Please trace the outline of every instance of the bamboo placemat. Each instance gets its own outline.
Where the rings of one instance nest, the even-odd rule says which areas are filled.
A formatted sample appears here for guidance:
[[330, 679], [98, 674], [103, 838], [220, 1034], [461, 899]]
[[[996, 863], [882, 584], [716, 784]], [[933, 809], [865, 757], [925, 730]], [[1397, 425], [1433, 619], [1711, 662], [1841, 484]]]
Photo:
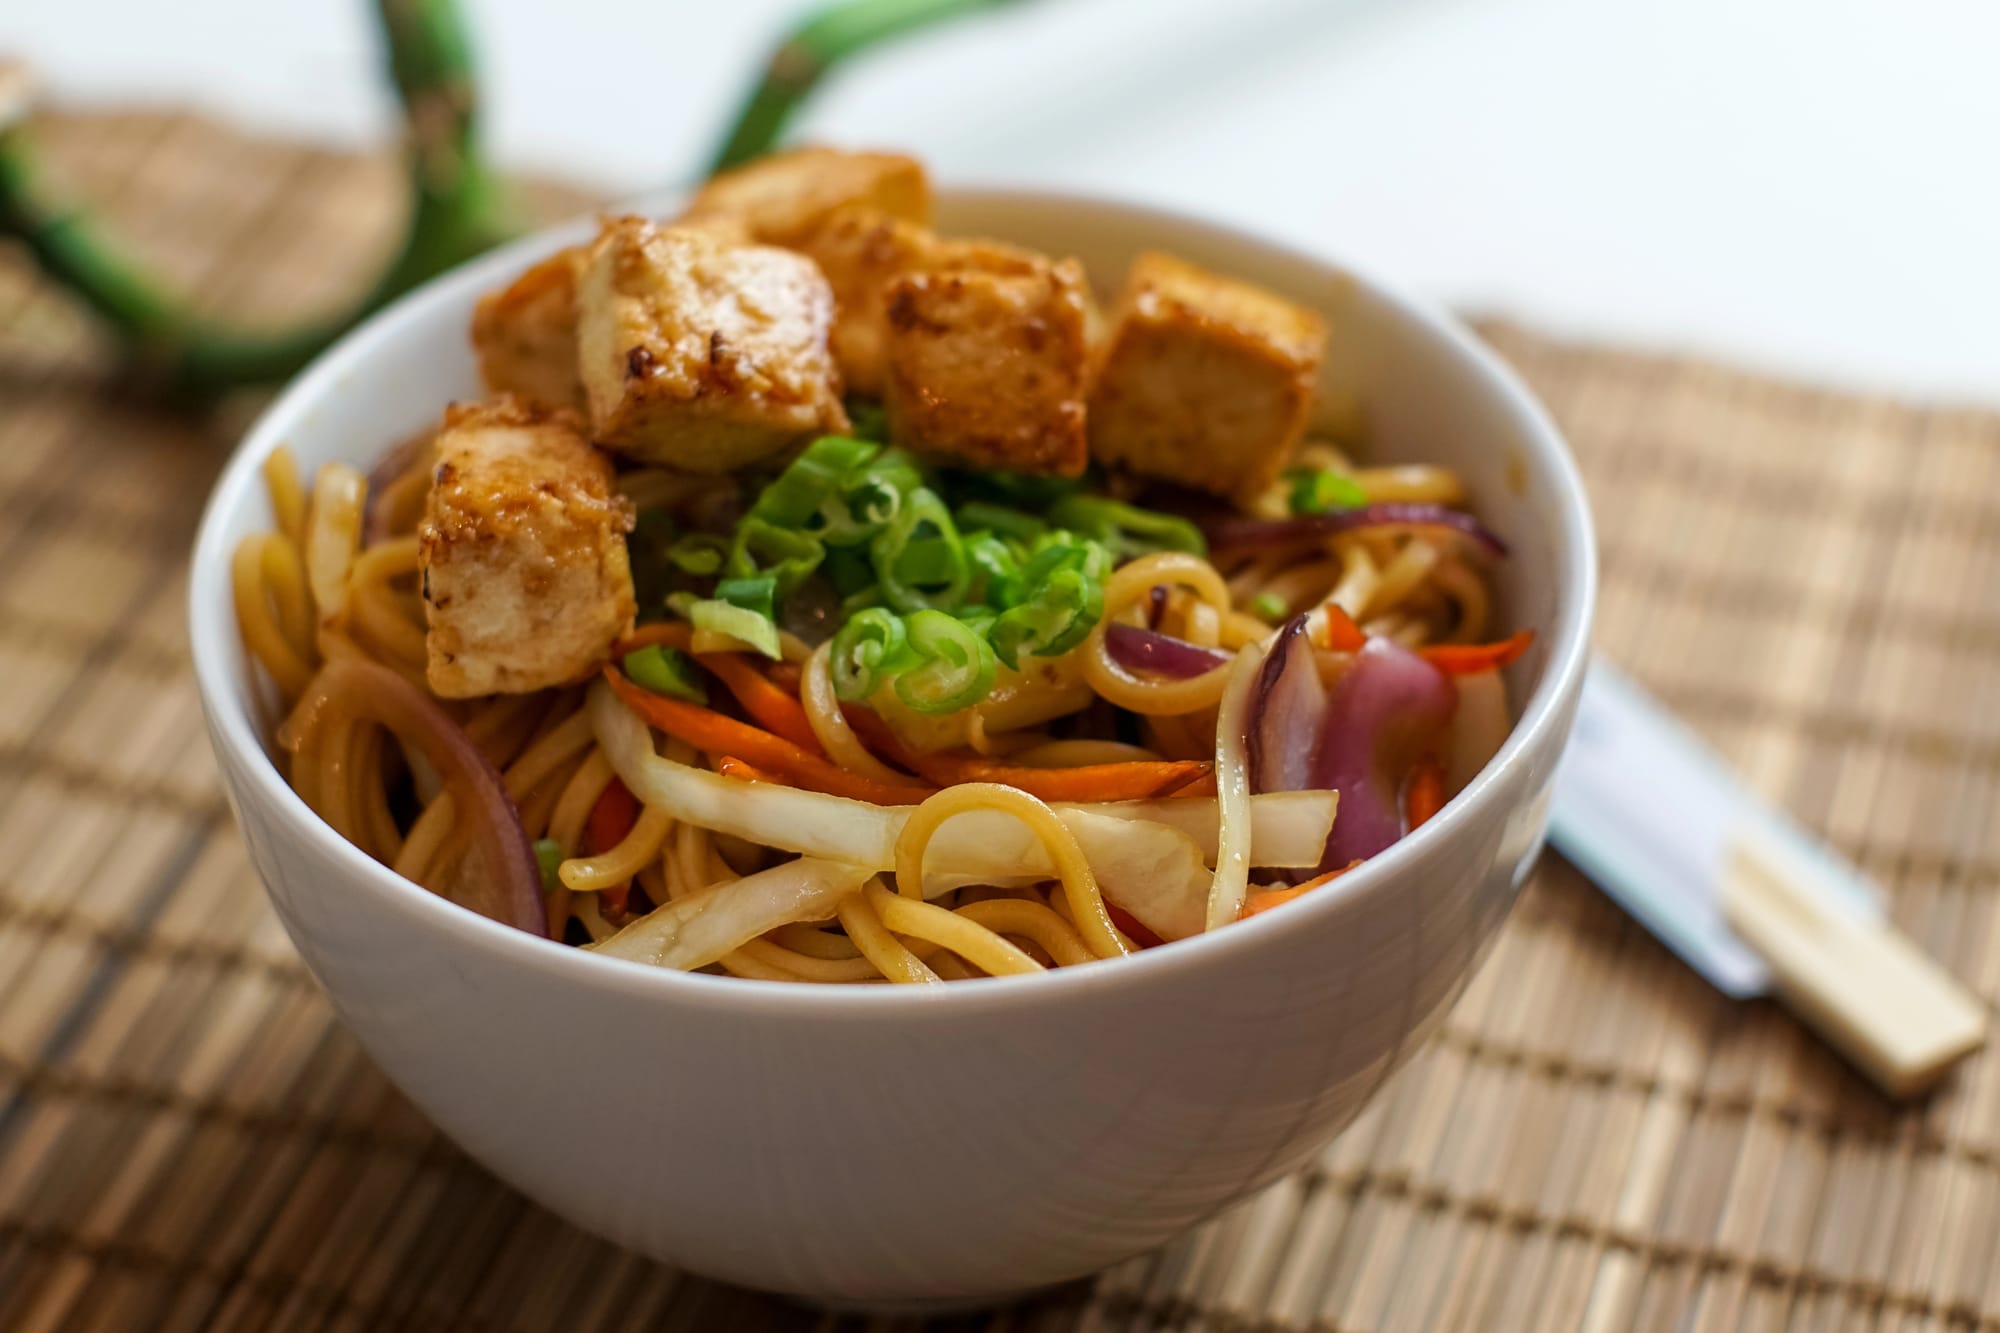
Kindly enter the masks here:
[[[199, 421], [159, 414], [121, 396], [99, 337], [13, 255], [0, 254], [0, 1157], [0, 1328], [854, 1329], [905, 1325], [833, 1318], [682, 1276], [585, 1236], [528, 1204], [442, 1142], [337, 1027], [268, 909], [218, 795], [183, 644], [184, 560], [201, 500], [247, 408]], [[1891, 1109], [1772, 1006], [1726, 1004], [1552, 857], [1441, 1036], [1310, 1169], [1159, 1253], [1009, 1312], [908, 1325], [938, 1330], [1907, 1328], [2000, 1329], [2000, 1057], [1977, 1057], [1927, 1106]], [[1899, 925], [1989, 1001], [2000, 992], [2000, 825], [1992, 822], [2000, 764], [2000, 415], [1928, 410], [1789, 386], [1714, 366], [1566, 345], [1498, 325], [1486, 331], [1550, 403], [1584, 461], [1601, 525], [1605, 582], [1600, 641], [1771, 792], [1888, 885]], [[355, 284], [396, 217], [395, 171], [386, 164], [246, 140], [192, 118], [120, 115], [51, 120], [50, 154], [78, 190], [105, 203], [144, 256], [220, 309], [287, 318]]]

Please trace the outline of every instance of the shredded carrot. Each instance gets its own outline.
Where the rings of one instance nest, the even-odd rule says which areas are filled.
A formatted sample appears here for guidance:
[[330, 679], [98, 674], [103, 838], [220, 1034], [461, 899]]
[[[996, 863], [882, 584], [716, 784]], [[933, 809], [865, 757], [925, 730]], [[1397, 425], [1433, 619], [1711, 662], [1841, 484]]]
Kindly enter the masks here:
[[651, 725], [709, 754], [735, 756], [775, 776], [772, 781], [881, 805], [914, 804], [935, 791], [927, 785], [894, 785], [844, 770], [826, 758], [807, 751], [779, 736], [695, 704], [648, 692], [607, 665], [603, 676], [623, 701]]
[[763, 672], [770, 683], [785, 693], [795, 698], [801, 695], [802, 689], [803, 671], [796, 663], [783, 661], [763, 663]]
[[1283, 889], [1263, 890], [1249, 894], [1245, 901], [1242, 916], [1247, 918], [1289, 902], [1353, 869], [1360, 861], [1356, 860], [1341, 868], [1324, 874], [1298, 886]]
[[1444, 783], [1445, 775], [1442, 763], [1436, 757], [1426, 756], [1415, 765], [1407, 781], [1404, 798], [1406, 820], [1409, 830], [1413, 831], [1438, 813], [1445, 801]]
[[696, 662], [723, 681], [745, 710], [759, 725], [811, 753], [824, 758], [825, 753], [812, 730], [803, 706], [795, 694], [788, 694], [757, 670], [744, 655], [735, 653], [696, 654]]
[[1157, 798], [1185, 794], [1212, 774], [1213, 764], [1201, 761], [1141, 761], [1062, 768], [1039, 768], [1004, 764], [969, 752], [949, 751], [918, 753], [907, 750], [872, 709], [853, 708], [844, 710], [860, 738], [872, 751], [942, 787], [966, 783], [989, 782], [1013, 787], [1045, 801], [1078, 803]]
[[[620, 779], [614, 777], [590, 811], [584, 829], [583, 850], [586, 855], [601, 855], [621, 843], [636, 823], [639, 810], [638, 801]], [[629, 881], [598, 892], [600, 909], [611, 919], [621, 919], [627, 910], [631, 885]]]
[[1505, 667], [1520, 658], [1534, 641], [1534, 631], [1524, 629], [1502, 641], [1485, 644], [1439, 644], [1419, 648], [1420, 656], [1447, 675], [1471, 675]]
[[1327, 616], [1329, 647], [1336, 652], [1356, 652], [1365, 646], [1367, 637], [1346, 610], [1337, 603], [1330, 601], [1327, 605]]

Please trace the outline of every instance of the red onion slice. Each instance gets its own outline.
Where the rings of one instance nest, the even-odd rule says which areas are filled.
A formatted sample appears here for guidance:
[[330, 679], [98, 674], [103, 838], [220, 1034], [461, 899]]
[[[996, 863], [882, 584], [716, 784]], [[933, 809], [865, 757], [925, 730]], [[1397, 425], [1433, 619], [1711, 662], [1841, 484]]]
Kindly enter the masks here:
[[1402, 776], [1421, 753], [1438, 746], [1453, 717], [1458, 695], [1450, 679], [1417, 655], [1386, 638], [1371, 638], [1334, 686], [1328, 699], [1323, 739], [1314, 769], [1312, 786], [1340, 791], [1340, 803], [1320, 870], [1335, 869], [1378, 854], [1404, 835], [1398, 796]]
[[326, 712], [382, 726], [425, 755], [452, 793], [459, 816], [470, 821], [474, 843], [481, 850], [485, 877], [470, 877], [478, 900], [460, 904], [490, 918], [540, 937], [548, 934], [540, 873], [531, 843], [498, 771], [441, 706], [389, 667], [362, 658], [342, 658], [329, 662], [318, 674], [294, 716], [324, 718]]
[[1505, 557], [1508, 548], [1500, 538], [1471, 515], [1441, 505], [1425, 503], [1385, 502], [1343, 511], [1273, 520], [1228, 516], [1207, 523], [1205, 531], [1212, 549], [1245, 550], [1291, 545], [1373, 527], [1438, 527], [1462, 535], [1495, 557]]
[[1321, 681], [1307, 628], [1307, 615], [1301, 614], [1284, 625], [1260, 669], [1248, 741], [1251, 790], [1256, 793], [1306, 790], [1313, 787], [1315, 762], [1325, 727], [1329, 694]]
[[1106, 649], [1113, 660], [1129, 671], [1143, 671], [1178, 679], [1194, 678], [1229, 664], [1232, 659], [1229, 654], [1151, 630], [1115, 622], [1106, 627]]

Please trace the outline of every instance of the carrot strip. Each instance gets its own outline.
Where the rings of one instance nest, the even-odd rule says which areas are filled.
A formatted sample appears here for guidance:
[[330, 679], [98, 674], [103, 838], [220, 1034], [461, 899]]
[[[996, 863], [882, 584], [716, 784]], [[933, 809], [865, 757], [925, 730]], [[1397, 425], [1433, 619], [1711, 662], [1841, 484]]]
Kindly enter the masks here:
[[1534, 641], [1534, 631], [1524, 629], [1502, 641], [1485, 644], [1443, 644], [1427, 646], [1418, 650], [1420, 655], [1433, 666], [1449, 675], [1470, 675], [1503, 668], [1520, 658]]
[[771, 773], [786, 784], [881, 805], [913, 804], [933, 793], [934, 787], [893, 785], [844, 770], [822, 756], [810, 753], [784, 738], [700, 706], [647, 691], [607, 665], [603, 676], [622, 700], [652, 726], [709, 754], [734, 756]]
[[1290, 888], [1258, 891], [1247, 895], [1242, 913], [1244, 919], [1292, 901], [1311, 890], [1321, 886], [1361, 864], [1359, 859], [1341, 868], [1319, 876], [1303, 884]]
[[1203, 761], [1140, 761], [1065, 768], [1037, 768], [1004, 764], [969, 752], [913, 753], [903, 746], [879, 715], [869, 709], [857, 707], [842, 710], [868, 749], [942, 787], [964, 783], [987, 782], [1014, 787], [1045, 801], [1080, 803], [1153, 798], [1188, 794], [1212, 773], [1213, 765]]
[[1327, 605], [1327, 617], [1329, 645], [1332, 650], [1339, 652], [1356, 652], [1365, 646], [1367, 637], [1346, 610], [1337, 603], [1330, 601]]
[[[637, 821], [639, 805], [635, 797], [619, 778], [614, 777], [592, 808], [586, 820], [583, 841], [585, 854], [595, 856], [607, 852], [623, 841]], [[629, 881], [598, 892], [600, 911], [613, 920], [621, 920], [627, 911], [631, 886]]]
[[810, 753], [825, 758], [825, 753], [812, 730], [804, 708], [796, 695], [788, 695], [753, 666], [744, 655], [735, 653], [696, 654], [696, 662], [723, 681], [745, 710], [759, 725]]
[[762, 664], [762, 671], [771, 684], [785, 693], [795, 698], [801, 695], [803, 673], [801, 668], [795, 663], [781, 661]]
[[1443, 764], [1435, 757], [1427, 756], [1417, 763], [1408, 778], [1404, 797], [1407, 828], [1412, 832], [1438, 813], [1445, 801]]

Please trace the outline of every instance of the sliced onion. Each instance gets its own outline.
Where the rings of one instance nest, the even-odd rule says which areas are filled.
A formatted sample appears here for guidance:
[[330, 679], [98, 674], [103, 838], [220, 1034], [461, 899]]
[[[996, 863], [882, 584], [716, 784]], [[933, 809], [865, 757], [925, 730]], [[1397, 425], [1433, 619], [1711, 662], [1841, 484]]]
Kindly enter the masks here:
[[313, 719], [322, 727], [334, 716], [379, 724], [417, 751], [437, 770], [453, 796], [455, 807], [470, 824], [473, 841], [482, 854], [484, 874], [463, 875], [465, 899], [460, 905], [539, 937], [547, 933], [540, 872], [531, 843], [498, 771], [442, 707], [394, 670], [361, 657], [341, 657], [324, 665], [292, 716]]
[[1447, 529], [1465, 537], [1498, 558], [1507, 555], [1505, 542], [1468, 513], [1432, 503], [1384, 502], [1343, 511], [1273, 520], [1233, 515], [1209, 522], [1205, 531], [1212, 548], [1238, 551], [1292, 545], [1364, 529], [1382, 527], [1427, 527]]
[[1251, 788], [1255, 792], [1303, 791], [1313, 786], [1313, 770], [1325, 728], [1329, 696], [1318, 672], [1307, 614], [1293, 617], [1283, 628], [1260, 669], [1248, 738]]
[[[1304, 790], [1253, 795], [1250, 804], [1254, 864], [1270, 868], [1312, 868], [1319, 862], [1338, 807], [1338, 792], [1323, 790]], [[1207, 864], [1212, 865], [1217, 855], [1219, 813], [1216, 800], [1168, 798], [1155, 800], [1103, 803], [1086, 806], [1057, 806], [1058, 813], [1069, 809], [1167, 825], [1193, 838]]]
[[[588, 704], [595, 736], [620, 778], [646, 804], [666, 808], [676, 819], [766, 846], [882, 871], [895, 867], [894, 847], [912, 811], [765, 783], [748, 784], [663, 758], [656, 752], [648, 726], [600, 682], [592, 686]], [[1188, 799], [1181, 820], [1208, 822], [1209, 846], [1173, 823], [1131, 817], [1152, 802], [1056, 807], [1056, 813], [1083, 849], [1106, 897], [1165, 940], [1200, 932], [1204, 921], [1218, 819], [1215, 802]], [[1056, 869], [1034, 835], [1016, 819], [999, 812], [972, 812], [952, 818], [938, 832], [927, 851], [925, 889], [932, 897], [964, 883], [998, 883], [1051, 878]], [[1281, 817], [1289, 821], [1316, 817], [1290, 810]], [[1295, 858], [1299, 848], [1282, 844], [1273, 849]], [[1300, 828], [1293, 824], [1284, 842], [1296, 843]], [[1252, 802], [1252, 836], [1257, 830], [1256, 802]]]
[[599, 943], [587, 947], [606, 955], [673, 969], [692, 970], [712, 963], [768, 930], [798, 921], [823, 920], [833, 915], [841, 899], [860, 888], [873, 872], [867, 868], [841, 862], [804, 857], [749, 876], [717, 884], [661, 906]]
[[1400, 777], [1423, 751], [1438, 746], [1453, 717], [1458, 695], [1449, 678], [1416, 654], [1386, 638], [1374, 637], [1363, 647], [1329, 694], [1323, 741], [1313, 774], [1314, 784], [1341, 791], [1340, 814], [1329, 837], [1321, 870], [1335, 869], [1379, 853], [1402, 837], [1403, 823], [1398, 803]]
[[1105, 629], [1105, 646], [1112, 659], [1127, 670], [1152, 673], [1177, 679], [1189, 679], [1201, 676], [1232, 661], [1231, 655], [1152, 630], [1114, 622]]

